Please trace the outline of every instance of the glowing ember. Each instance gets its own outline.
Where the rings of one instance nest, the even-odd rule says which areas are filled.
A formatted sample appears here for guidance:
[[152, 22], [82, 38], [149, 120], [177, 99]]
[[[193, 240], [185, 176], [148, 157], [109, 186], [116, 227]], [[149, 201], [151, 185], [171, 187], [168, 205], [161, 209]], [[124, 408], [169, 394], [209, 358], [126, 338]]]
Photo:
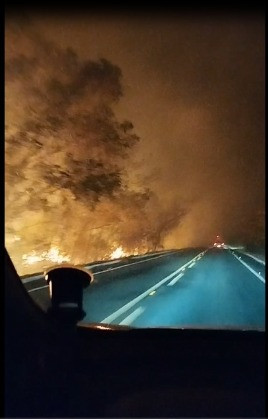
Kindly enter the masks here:
[[60, 264], [61, 263], [70, 261], [70, 257], [69, 256], [65, 256], [61, 254], [59, 248], [58, 248], [54, 246], [50, 248], [48, 252], [43, 252], [41, 253], [43, 254], [39, 255], [34, 251], [33, 251], [29, 254], [24, 254], [22, 257], [23, 261], [24, 260], [23, 264], [25, 265], [29, 265], [34, 264], [38, 262], [44, 261], [48, 261]]
[[124, 251], [122, 247], [121, 246], [119, 247], [112, 252], [110, 256], [110, 259], [116, 259], [121, 258], [127, 256], [127, 255]]

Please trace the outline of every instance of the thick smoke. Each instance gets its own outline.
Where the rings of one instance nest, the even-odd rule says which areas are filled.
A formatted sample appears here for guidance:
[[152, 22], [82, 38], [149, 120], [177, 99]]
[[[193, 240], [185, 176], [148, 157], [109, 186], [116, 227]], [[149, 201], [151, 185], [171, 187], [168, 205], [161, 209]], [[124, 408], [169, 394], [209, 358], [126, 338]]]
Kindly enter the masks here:
[[[171, 203], [177, 198], [187, 207], [187, 214], [177, 228], [172, 229], [164, 241], [165, 247], [208, 245], [218, 233], [228, 242], [240, 243], [263, 242], [264, 226], [264, 201], [264, 141], [264, 25], [263, 16], [237, 15], [216, 16], [180, 16], [146, 19], [121, 22], [120, 31], [124, 36], [120, 44], [122, 51], [127, 44], [134, 58], [129, 62], [122, 57], [124, 74], [139, 82], [129, 89], [132, 96], [127, 105], [129, 113], [135, 113], [135, 125], [145, 141], [137, 145], [138, 154], [145, 159], [139, 173], [150, 175], [152, 168], [157, 167], [154, 178], [150, 179], [150, 186], [162, 200]], [[111, 21], [109, 30], [118, 41], [119, 35]], [[98, 31], [105, 26], [99, 21], [96, 25]], [[138, 112], [135, 106], [139, 101], [140, 107]], [[130, 54], [126, 57], [131, 60]]]
[[20, 274], [30, 272], [29, 268], [22, 265], [22, 255], [33, 251], [43, 253], [53, 246], [59, 247], [62, 253], [69, 255], [73, 263], [85, 263], [89, 261], [108, 257], [116, 247], [121, 246], [128, 252], [142, 252], [163, 247], [163, 241], [168, 233], [178, 225], [183, 215], [182, 207], [175, 201], [168, 209], [151, 190], [139, 182], [134, 187], [128, 169], [129, 152], [139, 143], [139, 137], [135, 134], [133, 124], [128, 120], [118, 120], [113, 109], [123, 96], [121, 69], [107, 59], [83, 60], [71, 48], [62, 48], [54, 42], [48, 41], [30, 27], [29, 22], [7, 21], [6, 27], [6, 59], [5, 63], [6, 85], [5, 93], [6, 105], [6, 175], [6, 244]]
[[112, 250], [121, 245], [128, 251], [208, 245], [218, 233], [229, 243], [264, 243], [264, 20], [262, 16], [190, 16], [142, 17], [82, 15], [49, 15], [32, 17], [32, 21], [10, 17], [6, 23], [6, 224], [8, 251], [21, 267], [21, 254], [34, 250], [47, 250], [54, 242], [76, 262], [109, 256]]

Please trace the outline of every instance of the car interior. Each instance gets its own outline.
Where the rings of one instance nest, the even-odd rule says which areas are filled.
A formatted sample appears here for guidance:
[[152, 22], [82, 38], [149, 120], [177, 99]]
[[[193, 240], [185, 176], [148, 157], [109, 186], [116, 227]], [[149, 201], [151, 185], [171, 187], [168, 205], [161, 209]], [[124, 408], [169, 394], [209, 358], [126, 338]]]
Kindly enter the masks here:
[[128, 327], [99, 324], [80, 325], [77, 319], [45, 313], [35, 304], [24, 287], [7, 252], [5, 252], [5, 417], [265, 417], [265, 335], [263, 331], [249, 330], [228, 330], [165, 328], [137, 329]]

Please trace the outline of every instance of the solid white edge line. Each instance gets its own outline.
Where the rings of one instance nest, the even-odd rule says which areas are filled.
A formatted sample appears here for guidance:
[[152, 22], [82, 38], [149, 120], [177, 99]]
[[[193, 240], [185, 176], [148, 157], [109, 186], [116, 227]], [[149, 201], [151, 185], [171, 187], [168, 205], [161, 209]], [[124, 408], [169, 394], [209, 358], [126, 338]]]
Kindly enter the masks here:
[[248, 256], [252, 258], [258, 262], [264, 265], [265, 267], [265, 261], [260, 259], [254, 255], [251, 254], [246, 252], [241, 251], [237, 251], [240, 253]]
[[[111, 271], [119, 269], [133, 265], [146, 262], [150, 260], [157, 259], [161, 257], [172, 255], [173, 254], [178, 252], [176, 251], [168, 253], [165, 252], [163, 255], [162, 252], [159, 256], [150, 258], [136, 262], [130, 263], [114, 268], [112, 268], [97, 272], [93, 273], [94, 276], [97, 275], [107, 272], [111, 272]], [[28, 278], [24, 280], [21, 281], [24, 283], [26, 283], [34, 281], [45, 277], [43, 275], [39, 275], [39, 276], [31, 278]], [[27, 291], [30, 292], [36, 291], [38, 290], [46, 287], [48, 286], [43, 286], [41, 287], [35, 288], [31, 290]], [[204, 256], [203, 255], [207, 250], [205, 252], [201, 252], [198, 256], [200, 255]], [[100, 265], [92, 265], [91, 268], [95, 266], [102, 266]], [[110, 263], [113, 264], [117, 262], [112, 262]], [[89, 267], [85, 267], [88, 269], [89, 269]], [[194, 257], [193, 261], [195, 259]]]
[[27, 290], [29, 293], [35, 291], [45, 288], [48, 288], [50, 286], [46, 285], [44, 286], [43, 286], [29, 290]]
[[[159, 256], [157, 257], [152, 257], [136, 262], [131, 263], [127, 263], [118, 267], [104, 270], [103, 271], [95, 272], [94, 275], [97, 275], [105, 272], [109, 272], [113, 270], [140, 263], [145, 262], [148, 260], [156, 259], [160, 257], [172, 255], [178, 251], [174, 251], [172, 252], [161, 252]], [[92, 265], [85, 265], [86, 270], [87, 269], [91, 269], [95, 267], [115, 264], [121, 262], [118, 260], [114, 261], [113, 261]], [[40, 274], [42, 275], [34, 276], [30, 278], [21, 279], [22, 283], [26, 283], [38, 280], [44, 278], [44, 274]], [[143, 255], [139, 257], [142, 258], [147, 257]], [[137, 257], [134, 258], [138, 258], [138, 255]]]
[[[101, 321], [100, 323], [109, 323], [113, 321], [122, 314], [123, 314], [148, 295], [154, 290], [158, 288], [163, 284], [168, 281], [176, 275], [184, 268], [190, 264], [193, 260], [195, 258], [193, 258], [181, 267], [163, 279], [161, 280], [156, 284], [129, 302]], [[204, 254], [207, 250], [204, 252], [201, 253]]]
[[239, 257], [233, 253], [231, 254], [242, 264], [250, 271], [260, 280], [264, 283], [265, 283], [265, 279], [258, 273], [253, 269], [245, 262], [241, 259], [239, 259]]
[[192, 268], [195, 264], [195, 263], [194, 261], [191, 265], [190, 264], [188, 268]]
[[[131, 256], [132, 259], [143, 258], [156, 255], [165, 254], [169, 251], [160, 251], [162, 252], [158, 252], [142, 255], [137, 255]], [[171, 251], [170, 252], [171, 254]]]
[[[97, 267], [103, 266], [110, 265], [122, 262], [124, 262], [124, 260], [118, 259], [115, 260], [107, 262], [99, 263], [92, 265], [91, 264], [85, 265], [85, 268], [88, 269], [92, 268]], [[150, 257], [148, 256], [161, 255], [165, 255], [174, 253], [175, 251], [170, 252], [167, 251], [163, 252], [153, 253], [149, 255], [140, 255], [130, 256], [131, 259], [144, 259]]]
[[99, 263], [92, 265], [91, 264], [83, 266], [87, 269], [94, 268], [94, 267], [103, 266], [115, 264], [120, 262], [120, 260], [114, 260], [112, 261], [103, 263]]
[[23, 284], [30, 282], [40, 279], [44, 278], [44, 277], [43, 273], [42, 275], [34, 276], [29, 278], [21, 279], [22, 283], [25, 283]]
[[140, 307], [139, 307], [135, 310], [129, 315], [118, 324], [120, 325], [129, 325], [142, 314], [145, 310], [144, 308]]
[[[124, 268], [125, 267], [129, 267], [129, 266], [141, 263], [144, 263], [150, 260], [154, 260], [159, 258], [161, 257], [168, 256], [165, 254], [161, 254], [161, 255], [156, 257], [145, 259], [147, 260], [143, 260], [136, 262], [130, 263], [117, 267], [93, 273], [94, 276], [99, 275], [106, 272], [110, 272], [115, 270]], [[169, 255], [176, 253], [176, 251], [168, 254]]]
[[178, 276], [175, 277], [172, 281], [167, 284], [167, 286], [173, 286], [180, 278], [184, 276], [184, 273], [181, 272]]

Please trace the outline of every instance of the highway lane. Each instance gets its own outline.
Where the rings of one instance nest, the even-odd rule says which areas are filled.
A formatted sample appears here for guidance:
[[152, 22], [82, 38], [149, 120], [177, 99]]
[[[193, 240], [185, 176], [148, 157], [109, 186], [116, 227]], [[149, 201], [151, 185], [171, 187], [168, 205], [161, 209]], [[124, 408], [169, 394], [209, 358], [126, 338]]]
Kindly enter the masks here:
[[265, 277], [265, 261], [262, 260], [264, 259], [255, 258], [255, 256], [242, 252], [234, 251], [232, 253], [242, 262], [240, 263], [245, 263], [255, 270], [257, 272], [263, 277]]
[[[265, 321], [265, 276], [264, 265], [249, 257], [226, 249], [190, 249], [163, 255], [147, 261], [143, 261], [138, 258], [129, 261], [125, 267], [120, 266], [120, 262], [113, 264], [107, 269], [95, 267], [94, 283], [84, 291], [84, 308], [87, 314], [82, 323], [98, 322], [116, 324], [128, 325], [136, 327], [194, 327], [259, 329], [264, 329]], [[31, 291], [31, 296], [45, 310], [49, 305], [48, 288], [41, 288], [35, 291]]]
[[[94, 274], [95, 273], [99, 274], [101, 272], [109, 272], [117, 269], [122, 267], [126, 265], [130, 266], [130, 265], [138, 263], [142, 263], [149, 260], [161, 258], [174, 252], [175, 250], [168, 250], [170, 251], [163, 251], [145, 254], [146, 255], [139, 255], [135, 256], [125, 257], [121, 259], [95, 262], [82, 266], [87, 269]], [[46, 282], [44, 277], [44, 273], [39, 272], [39, 273], [21, 277], [21, 279], [27, 290], [30, 291], [36, 289], [40, 289], [46, 285]], [[181, 250], [176, 250], [177, 252], [181, 252]]]
[[[163, 286], [153, 295], [140, 305], [139, 316], [131, 321], [131, 326], [138, 327], [195, 327], [214, 328], [265, 329], [265, 284], [242, 264], [227, 250], [212, 250], [208, 251], [192, 268], [188, 267], [176, 283], [171, 286]], [[123, 324], [127, 324], [128, 320], [126, 315], [125, 318], [120, 317], [113, 321]], [[128, 315], [131, 317], [130, 313], [124, 313]]]
[[[154, 285], [158, 279], [173, 272], [185, 263], [189, 261], [196, 255], [205, 249], [185, 249], [167, 252], [160, 252], [144, 256], [87, 265], [88, 269], [94, 274], [94, 281], [92, 285], [84, 291], [84, 305], [87, 315], [84, 320], [87, 322], [100, 322], [112, 311], [114, 311], [129, 301], [131, 297], [136, 296], [148, 289], [148, 286]], [[38, 275], [30, 278], [23, 278], [24, 285], [34, 300], [43, 310], [47, 310], [50, 304], [49, 293], [48, 287], [43, 276]]]
[[[110, 315], [122, 309], [126, 305], [132, 304], [133, 301], [144, 293], [151, 289], [151, 287], [155, 288], [158, 283], [181, 268], [186, 264], [191, 262], [193, 258], [204, 251], [206, 249], [190, 249], [183, 252], [175, 252], [162, 258], [155, 259], [145, 263], [137, 263], [122, 269], [111, 271], [104, 274], [95, 275], [93, 284], [84, 294], [84, 306], [87, 314], [83, 321], [86, 322], [95, 322], [112, 323]], [[126, 312], [125, 308], [122, 312]], [[114, 324], [118, 324], [115, 320]]]

